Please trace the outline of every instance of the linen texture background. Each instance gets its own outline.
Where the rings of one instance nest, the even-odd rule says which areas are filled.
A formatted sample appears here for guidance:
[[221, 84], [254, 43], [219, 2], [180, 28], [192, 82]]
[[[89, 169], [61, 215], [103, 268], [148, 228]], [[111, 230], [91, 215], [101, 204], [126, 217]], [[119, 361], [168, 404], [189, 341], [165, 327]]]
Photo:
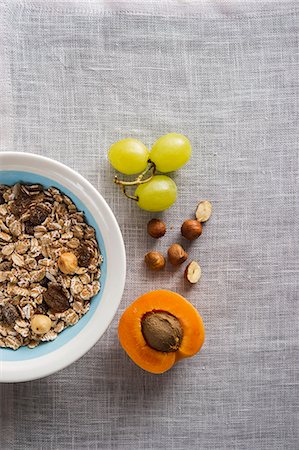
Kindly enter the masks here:
[[[125, 291], [118, 313], [102, 339], [80, 360], [59, 373], [38, 381], [0, 386], [1, 406], [0, 448], [4, 450], [49, 449], [256, 449], [269, 450], [298, 448], [298, 133], [298, 5], [292, 1], [270, 2], [114, 2], [0, 1], [0, 151], [31, 152], [51, 157], [77, 170], [99, 189], [116, 216], [123, 234], [127, 253], [127, 278]], [[118, 345], [117, 323], [123, 309], [143, 292], [158, 288], [172, 289], [184, 295], [201, 311], [206, 327], [206, 342], [200, 354], [191, 360], [180, 362], [174, 369], [160, 376], [145, 373], [131, 362]], [[188, 165], [173, 175], [178, 187], [178, 200], [170, 210], [158, 215], [145, 212], [124, 198], [112, 182], [114, 172], [107, 162], [106, 151], [112, 143], [127, 136], [139, 138], [149, 146], [161, 135], [173, 131], [182, 132], [191, 139], [194, 154]], [[213, 203], [214, 212], [201, 237], [191, 245], [186, 245], [191, 257], [200, 262], [204, 274], [199, 284], [189, 289], [183, 279], [181, 269], [152, 274], [143, 267], [143, 255], [155, 247], [164, 252], [172, 242], [182, 242], [179, 233], [181, 222], [193, 216], [198, 200], [207, 198]], [[168, 227], [166, 237], [155, 243], [146, 233], [146, 222], [154, 216], [164, 217]]]

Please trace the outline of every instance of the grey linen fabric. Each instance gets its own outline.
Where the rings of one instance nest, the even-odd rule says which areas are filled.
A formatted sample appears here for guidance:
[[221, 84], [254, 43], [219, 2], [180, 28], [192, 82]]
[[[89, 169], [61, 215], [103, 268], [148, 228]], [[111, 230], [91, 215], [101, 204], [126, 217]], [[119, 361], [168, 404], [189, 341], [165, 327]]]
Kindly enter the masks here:
[[[294, 1], [219, 2], [174, 1], [148, 2], [7, 1], [0, 0], [0, 149], [33, 152], [54, 158], [79, 171], [103, 194], [120, 224], [127, 250], [128, 272], [125, 291], [118, 314], [102, 339], [80, 360], [61, 372], [39, 381], [1, 386], [1, 423], [0, 446], [1, 450], [52, 449], [258, 449], [298, 449], [298, 184], [298, 4]], [[118, 318], [127, 305], [143, 292], [159, 288], [172, 289], [185, 295], [201, 311], [206, 327], [206, 342], [200, 354], [160, 376], [145, 373], [131, 362], [119, 346], [117, 335]], [[149, 147], [157, 137], [171, 131], [184, 132], [193, 143], [193, 156], [187, 166], [173, 175], [179, 190], [178, 202], [168, 211], [158, 215], [165, 219], [169, 230], [164, 238], [156, 243], [146, 235], [146, 222], [155, 215], [144, 212], [123, 197], [112, 182], [114, 172], [107, 162], [106, 151], [114, 141], [129, 136], [141, 138]], [[157, 248], [164, 252], [172, 242], [180, 242], [179, 229], [183, 220], [193, 216], [197, 202], [205, 198], [212, 200], [215, 210], [200, 239], [187, 247], [192, 258], [199, 260], [203, 271], [201, 283], [189, 289], [184, 282], [181, 269], [152, 274], [143, 267], [143, 256], [148, 249]]]

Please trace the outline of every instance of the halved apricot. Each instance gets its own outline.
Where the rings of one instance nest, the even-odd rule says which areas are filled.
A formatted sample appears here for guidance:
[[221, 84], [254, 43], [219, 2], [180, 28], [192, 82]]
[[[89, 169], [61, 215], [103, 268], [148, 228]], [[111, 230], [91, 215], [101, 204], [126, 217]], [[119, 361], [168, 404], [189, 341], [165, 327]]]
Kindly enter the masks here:
[[204, 330], [204, 325], [201, 317], [193, 305], [180, 295], [174, 292], [166, 290], [155, 290], [147, 293], [141, 296], [130, 305], [124, 312], [119, 322], [118, 333], [120, 342], [123, 348], [131, 359], [139, 366], [143, 369], [153, 373], [163, 373], [172, 367], [175, 363], [181, 359], [195, 355], [199, 351], [203, 344], [205, 335]]

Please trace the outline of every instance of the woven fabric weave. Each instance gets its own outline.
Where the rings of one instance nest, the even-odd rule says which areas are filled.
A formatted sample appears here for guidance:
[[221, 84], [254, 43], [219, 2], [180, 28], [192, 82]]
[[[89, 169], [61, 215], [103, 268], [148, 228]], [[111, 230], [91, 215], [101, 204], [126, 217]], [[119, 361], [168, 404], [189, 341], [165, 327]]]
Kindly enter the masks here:
[[[1, 425], [0, 446], [1, 450], [136, 449], [202, 449], [295, 450], [298, 446], [298, 103], [298, 37], [299, 9], [296, 1], [194, 1], [104, 2], [0, 0], [0, 150], [38, 153], [58, 160], [77, 170], [99, 189], [112, 209], [120, 225], [126, 246], [128, 267], [126, 287], [119, 311], [105, 335], [88, 354], [65, 370], [42, 380], [12, 385], [0, 385]], [[207, 338], [201, 353], [191, 360], [183, 360], [172, 370], [160, 376], [145, 373], [131, 362], [119, 346], [116, 323], [125, 307], [143, 292], [158, 288], [171, 289], [185, 295], [200, 311], [205, 321]], [[112, 143], [127, 136], [139, 138], [149, 146], [161, 135], [173, 131], [182, 132], [192, 140], [193, 154], [190, 162], [173, 176], [178, 186], [178, 201], [169, 211], [157, 215], [166, 221], [169, 230], [163, 239], [154, 242], [146, 233], [146, 222], [155, 215], [143, 211], [123, 197], [112, 182], [114, 173], [107, 160], [107, 150]], [[198, 200], [207, 198], [213, 203], [214, 213], [199, 239], [187, 247], [192, 258], [199, 260], [204, 275], [198, 285], [188, 288], [183, 280], [181, 269], [148, 274], [143, 265], [144, 254], [153, 247], [163, 251], [174, 241], [182, 242], [179, 233], [181, 222], [193, 216]]]

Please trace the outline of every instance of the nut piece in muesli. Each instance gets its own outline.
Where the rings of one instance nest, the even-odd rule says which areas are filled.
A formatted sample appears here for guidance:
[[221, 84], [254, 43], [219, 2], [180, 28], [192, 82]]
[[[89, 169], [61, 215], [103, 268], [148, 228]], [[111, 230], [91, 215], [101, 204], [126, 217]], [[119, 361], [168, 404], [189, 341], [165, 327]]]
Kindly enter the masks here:
[[17, 350], [20, 346], [36, 347], [41, 341], [53, 341], [63, 329], [76, 323], [89, 310], [90, 302], [99, 291], [102, 258], [93, 228], [86, 223], [83, 212], [78, 211], [71, 199], [54, 187], [46, 189], [39, 184], [31, 185], [18, 183], [13, 186], [0, 185], [0, 346]]

